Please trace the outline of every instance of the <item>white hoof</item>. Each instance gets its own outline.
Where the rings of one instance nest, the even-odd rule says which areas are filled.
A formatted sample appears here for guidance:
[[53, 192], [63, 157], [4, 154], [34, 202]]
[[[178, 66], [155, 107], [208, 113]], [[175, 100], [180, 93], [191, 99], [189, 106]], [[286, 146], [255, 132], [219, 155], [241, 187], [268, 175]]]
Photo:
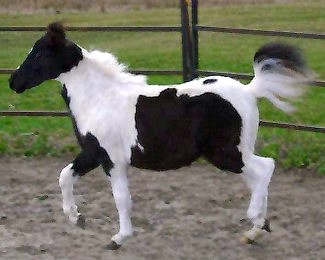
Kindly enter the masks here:
[[240, 242], [244, 244], [254, 244], [255, 241], [250, 239], [245, 235], [244, 235], [240, 238]]
[[132, 232], [127, 233], [123, 233], [119, 232], [119, 233], [113, 236], [111, 240], [113, 241], [111, 242], [114, 242], [119, 245], [123, 245], [122, 244], [125, 240], [131, 236], [132, 236]]
[[118, 250], [121, 246], [121, 245], [116, 243], [115, 241], [111, 241], [106, 247], [106, 249], [111, 250]]
[[247, 244], [253, 244], [258, 236], [260, 236], [263, 232], [263, 230], [259, 227], [253, 227], [252, 229], [244, 233], [243, 237], [241, 238], [241, 242]]

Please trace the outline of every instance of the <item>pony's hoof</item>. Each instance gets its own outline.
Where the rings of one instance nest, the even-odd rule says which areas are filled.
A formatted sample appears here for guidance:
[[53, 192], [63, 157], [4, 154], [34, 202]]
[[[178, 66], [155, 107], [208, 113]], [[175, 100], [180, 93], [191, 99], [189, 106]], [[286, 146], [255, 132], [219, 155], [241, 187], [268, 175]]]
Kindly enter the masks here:
[[78, 217], [76, 224], [76, 226], [82, 229], [85, 229], [86, 223], [86, 221], [85, 216], [84, 216], [81, 214], [79, 214]]
[[255, 242], [255, 241], [251, 239], [244, 235], [244, 236], [241, 237], [240, 242], [244, 244], [254, 244]]
[[261, 229], [267, 231], [268, 232], [272, 232], [272, 231], [270, 227], [270, 221], [267, 219], [266, 218], [263, 226]]
[[111, 241], [106, 247], [106, 249], [111, 250], [117, 250], [122, 246], [118, 244], [114, 241]]

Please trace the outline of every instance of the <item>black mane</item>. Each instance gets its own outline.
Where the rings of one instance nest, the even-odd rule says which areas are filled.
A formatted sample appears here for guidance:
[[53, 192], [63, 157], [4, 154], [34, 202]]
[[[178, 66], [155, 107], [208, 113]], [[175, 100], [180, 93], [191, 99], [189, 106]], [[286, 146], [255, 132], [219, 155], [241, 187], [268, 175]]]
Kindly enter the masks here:
[[49, 24], [47, 28], [47, 35], [49, 42], [49, 44], [55, 46], [59, 46], [63, 44], [66, 38], [65, 30], [63, 24], [60, 22], [54, 22], [50, 24]]

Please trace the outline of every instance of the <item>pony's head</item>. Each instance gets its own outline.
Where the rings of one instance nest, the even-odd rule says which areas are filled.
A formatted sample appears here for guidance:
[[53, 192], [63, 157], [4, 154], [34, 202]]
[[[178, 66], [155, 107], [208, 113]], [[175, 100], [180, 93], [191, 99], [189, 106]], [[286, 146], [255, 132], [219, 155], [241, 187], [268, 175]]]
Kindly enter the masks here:
[[21, 93], [28, 89], [32, 88], [47, 80], [57, 78], [62, 73], [70, 71], [75, 66], [76, 66], [83, 57], [81, 48], [71, 41], [66, 38], [64, 29], [61, 23], [56, 22], [48, 25], [46, 34], [36, 41], [32, 49], [24, 61], [11, 76], [9, 80], [10, 88], [19, 93]]

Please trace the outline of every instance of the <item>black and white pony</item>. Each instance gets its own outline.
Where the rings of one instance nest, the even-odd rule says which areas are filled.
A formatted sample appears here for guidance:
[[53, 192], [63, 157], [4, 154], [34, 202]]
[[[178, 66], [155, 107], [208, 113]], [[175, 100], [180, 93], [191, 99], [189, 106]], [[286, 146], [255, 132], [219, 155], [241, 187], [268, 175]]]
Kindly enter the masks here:
[[220, 169], [239, 174], [247, 184], [251, 192], [251, 198], [247, 214], [254, 227], [245, 234], [246, 241], [252, 241], [264, 230], [269, 231], [269, 224], [266, 218], [267, 208], [268, 185], [274, 170], [274, 159], [254, 155], [254, 148], [259, 122], [257, 98], [265, 97], [281, 110], [289, 113], [294, 108], [283, 99], [295, 98], [302, 93], [300, 85], [309, 80], [309, 72], [299, 50], [289, 45], [278, 43], [269, 43], [259, 49], [254, 56], [254, 66], [255, 76], [249, 84], [245, 85], [231, 78], [216, 76], [196, 79], [180, 85], [147, 85], [145, 77], [128, 73], [125, 66], [119, 64], [116, 58], [109, 53], [97, 51], [89, 52], [66, 38], [63, 26], [58, 23], [53, 23], [48, 26], [47, 33], [37, 41], [25, 60], [10, 77], [10, 88], [19, 93], [36, 86], [47, 80], [55, 79], [62, 83], [63, 87], [62, 95], [70, 111], [78, 141], [82, 149], [81, 153], [61, 171], [59, 182], [63, 198], [63, 211], [73, 223], [83, 227], [85, 223], [84, 217], [79, 213], [73, 195], [73, 184], [84, 174], [101, 165], [110, 180], [119, 218], [120, 230], [112, 237], [108, 249], [118, 249], [127, 237], [132, 236], [132, 226], [130, 218], [131, 206], [131, 198], [128, 186], [127, 173], [130, 166], [161, 171], [189, 165], [199, 157], [203, 157], [209, 162]]

